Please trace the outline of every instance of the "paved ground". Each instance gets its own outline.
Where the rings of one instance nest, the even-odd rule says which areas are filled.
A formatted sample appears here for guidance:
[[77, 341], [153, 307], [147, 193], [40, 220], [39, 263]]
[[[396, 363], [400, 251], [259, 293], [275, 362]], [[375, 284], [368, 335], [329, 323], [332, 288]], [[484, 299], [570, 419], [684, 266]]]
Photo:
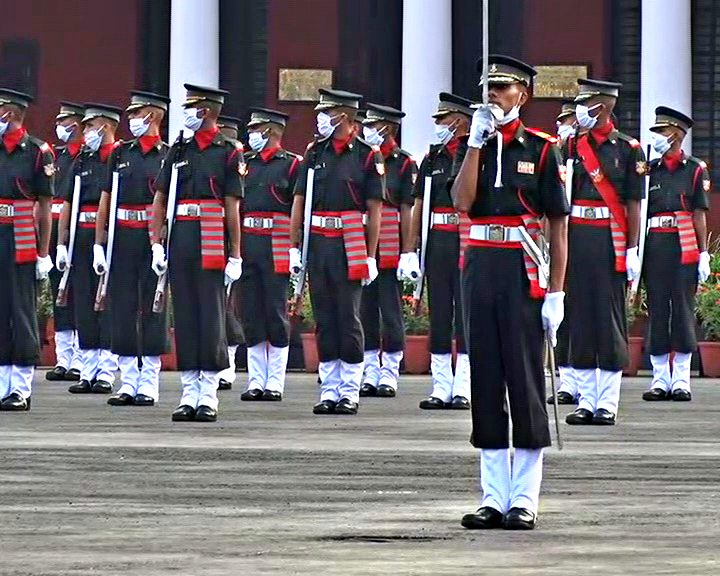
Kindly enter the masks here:
[[620, 424], [614, 428], [564, 428], [566, 449], [548, 451], [539, 530], [529, 533], [467, 532], [458, 525], [461, 515], [476, 508], [476, 452], [468, 445], [468, 413], [423, 413], [416, 408], [428, 385], [425, 378], [405, 378], [398, 399], [365, 401], [358, 417], [315, 417], [309, 412], [317, 391], [313, 376], [290, 375], [287, 399], [280, 405], [239, 403], [239, 390], [223, 393], [221, 421], [216, 424], [172, 424], [168, 417], [178, 397], [178, 375], [164, 375], [161, 405], [150, 409], [109, 408], [102, 396], [70, 397], [59, 384], [38, 383], [32, 413], [0, 415], [0, 575], [262, 575], [266, 574], [359, 575], [629, 574], [716, 575], [720, 573], [718, 498], [720, 494], [720, 388], [717, 382], [697, 381], [693, 403], [650, 405], [639, 400], [644, 379], [629, 380], [624, 389]]

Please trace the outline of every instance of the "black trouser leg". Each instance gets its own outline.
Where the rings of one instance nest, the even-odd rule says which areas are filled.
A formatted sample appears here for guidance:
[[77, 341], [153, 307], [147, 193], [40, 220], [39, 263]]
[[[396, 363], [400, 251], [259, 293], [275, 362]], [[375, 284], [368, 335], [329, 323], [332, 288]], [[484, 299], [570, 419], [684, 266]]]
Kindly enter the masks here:
[[94, 229], [84, 228], [77, 229], [72, 260], [72, 270], [69, 282], [74, 293], [74, 301], [75, 323], [77, 328], [80, 348], [85, 349], [110, 349], [112, 328], [110, 320], [109, 308], [113, 306], [111, 302], [106, 303], [106, 312], [96, 312], [94, 308], [99, 278], [95, 273], [92, 264], [93, 259]]
[[273, 347], [282, 348], [289, 346], [289, 338], [290, 326], [288, 316], [288, 307], [287, 303], [289, 282], [287, 275], [275, 274], [273, 262], [267, 260], [261, 271], [264, 289], [263, 293], [266, 328], [266, 338]]
[[[53, 314], [55, 331], [58, 332], [62, 331], [75, 330], [72, 297], [72, 290], [67, 290], [67, 305], [62, 307], [56, 305], [59, 286], [63, 273], [58, 270], [55, 266], [49, 273], [50, 286], [52, 296]], [[49, 253], [54, 263], [58, 262], [57, 261], [56, 249], [57, 245], [57, 221], [53, 220]]]
[[[458, 260], [459, 256], [459, 242], [457, 233], [431, 231], [428, 241], [428, 246], [426, 262], [426, 272], [430, 326], [430, 351], [434, 354], [448, 354], [452, 351], [453, 321], [456, 307], [460, 304], [460, 298], [455, 299], [455, 291], [459, 284]], [[458, 322], [456, 327], [458, 333], [462, 333], [462, 322]]]
[[[236, 346], [245, 342], [245, 333], [242, 324], [241, 316], [242, 305], [240, 292], [241, 290], [241, 284], [249, 268], [243, 262], [243, 274], [239, 280], [233, 283], [227, 302], [226, 313], [226, 322], [227, 340], [229, 346]], [[258, 316], [261, 309], [253, 309]]]
[[367, 286], [363, 287], [361, 305], [361, 317], [364, 335], [364, 350], [379, 350], [381, 346], [380, 321], [379, 286], [379, 278], [374, 282]]
[[251, 262], [244, 268], [242, 277], [239, 282], [240, 310], [240, 316], [242, 320], [242, 326], [247, 346], [252, 347], [267, 340], [267, 333], [265, 320], [266, 314], [264, 304], [263, 285], [259, 263]]
[[[403, 323], [401, 284], [397, 277], [397, 269], [380, 270], [378, 278], [372, 284], [377, 284], [379, 308], [382, 314], [383, 350], [389, 353], [398, 352], [404, 350], [404, 321]], [[367, 332], [364, 336], [367, 340]]]
[[[139, 269], [137, 260], [139, 256], [139, 250], [130, 231], [116, 229], [111, 266], [109, 285], [109, 298], [113, 311], [112, 334], [112, 352], [120, 356], [132, 357], [140, 354], [138, 331], [139, 287]], [[144, 239], [147, 243], [147, 234]]]

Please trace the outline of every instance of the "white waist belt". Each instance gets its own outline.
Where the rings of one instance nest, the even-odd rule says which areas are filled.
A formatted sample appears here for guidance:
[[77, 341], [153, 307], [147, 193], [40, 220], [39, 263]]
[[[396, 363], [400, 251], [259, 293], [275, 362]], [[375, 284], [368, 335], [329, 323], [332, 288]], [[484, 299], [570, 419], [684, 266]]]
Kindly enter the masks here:
[[137, 222], [148, 221], [148, 215], [146, 210], [134, 210], [118, 208], [117, 211], [117, 219], [121, 221], [135, 221]]
[[14, 215], [14, 205], [10, 204], [0, 204], [0, 217], [13, 217]]
[[487, 225], [472, 225], [470, 229], [470, 234], [469, 236], [471, 240], [502, 242], [521, 242], [523, 238], [519, 227], [515, 227], [492, 224]]
[[656, 216], [648, 219], [648, 228], [677, 228], [677, 221], [675, 216]]
[[610, 211], [608, 207], [600, 206], [586, 206], [572, 205], [571, 216], [573, 217], [592, 220], [603, 219], [610, 219]]
[[78, 215], [78, 222], [83, 223], [92, 223], [96, 222], [97, 216], [97, 212], [80, 212]]
[[311, 218], [311, 225], [314, 226], [334, 230], [339, 230], [343, 228], [342, 217], [328, 217], [324, 216], [312, 215]]
[[460, 216], [456, 213], [447, 213], [433, 212], [431, 219], [431, 227], [435, 225], [459, 225], [460, 221]]
[[273, 229], [273, 218], [267, 217], [244, 217], [242, 223], [244, 227], [250, 228], [269, 229]]
[[53, 203], [51, 207], [51, 213], [54, 214], [61, 214], [63, 209], [63, 204], [59, 204]]
[[[201, 213], [201, 204], [179, 204], [176, 209], [176, 216], [195, 217], [200, 217]], [[224, 208], [221, 213], [224, 217]]]
[[[362, 215], [362, 219], [363, 225], [366, 225], [367, 224], [367, 220], [368, 218], [366, 213], [363, 213]], [[396, 216], [397, 220], [397, 222], [400, 222], [400, 213], [398, 212]]]

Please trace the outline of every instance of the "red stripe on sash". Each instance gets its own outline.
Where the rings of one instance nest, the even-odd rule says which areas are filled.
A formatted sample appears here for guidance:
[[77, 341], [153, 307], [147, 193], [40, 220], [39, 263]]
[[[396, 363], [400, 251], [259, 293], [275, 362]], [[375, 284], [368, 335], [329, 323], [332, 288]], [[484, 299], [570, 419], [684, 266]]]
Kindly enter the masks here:
[[387, 205], [383, 205], [381, 211], [380, 235], [379, 240], [379, 259], [378, 264], [380, 269], [390, 269], [397, 268], [399, 263], [400, 241], [400, 224], [398, 220], [399, 211], [395, 208]]

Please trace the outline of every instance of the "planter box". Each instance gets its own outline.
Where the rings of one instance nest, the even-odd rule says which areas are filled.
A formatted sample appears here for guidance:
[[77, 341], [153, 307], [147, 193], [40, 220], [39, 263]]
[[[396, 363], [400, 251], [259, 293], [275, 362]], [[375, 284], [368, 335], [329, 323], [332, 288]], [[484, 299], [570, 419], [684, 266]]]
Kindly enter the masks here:
[[720, 376], [720, 342], [699, 342], [698, 345], [702, 368], [702, 374], [706, 377], [716, 378]]
[[409, 374], [427, 374], [430, 370], [429, 335], [407, 335], [406, 339], [404, 355], [404, 360], [405, 372]]
[[632, 336], [627, 339], [628, 340], [629, 362], [627, 367], [623, 371], [624, 376], [636, 376], [643, 362], [644, 344], [644, 337]]
[[305, 370], [306, 372], [313, 373], [317, 372], [319, 364], [319, 359], [316, 338], [314, 333], [301, 333]]

